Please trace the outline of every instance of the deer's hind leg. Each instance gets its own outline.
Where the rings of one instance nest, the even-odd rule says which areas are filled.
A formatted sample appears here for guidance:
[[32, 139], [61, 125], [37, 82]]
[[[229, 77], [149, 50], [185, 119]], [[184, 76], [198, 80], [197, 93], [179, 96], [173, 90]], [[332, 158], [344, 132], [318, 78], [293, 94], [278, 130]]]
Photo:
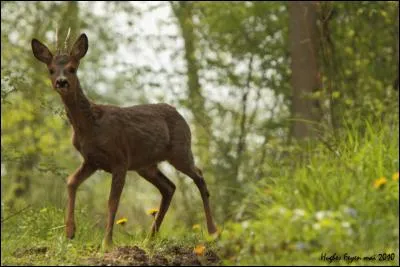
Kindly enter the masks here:
[[161, 192], [162, 197], [160, 205], [159, 210], [153, 223], [151, 231], [153, 237], [159, 230], [165, 215], [168, 209], [174, 193], [176, 188], [176, 186], [155, 166], [148, 167], [137, 171], [139, 175], [140, 175], [155, 186]]
[[191, 151], [179, 151], [184, 152], [182, 157], [176, 156], [180, 154], [175, 154], [175, 157], [167, 160], [178, 170], [192, 178], [200, 192], [202, 199], [206, 218], [207, 226], [209, 234], [212, 234], [218, 231], [213, 220], [209, 202], [209, 197], [210, 195], [204, 178], [200, 169], [195, 166], [193, 158]]

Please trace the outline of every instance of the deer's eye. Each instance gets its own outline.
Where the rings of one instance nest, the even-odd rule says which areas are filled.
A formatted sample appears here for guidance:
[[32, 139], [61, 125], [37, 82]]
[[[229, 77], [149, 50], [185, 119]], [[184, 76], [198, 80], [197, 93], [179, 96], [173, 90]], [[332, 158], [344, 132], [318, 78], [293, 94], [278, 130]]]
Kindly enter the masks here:
[[55, 70], [54, 69], [50, 69], [49, 72], [52, 76], [55, 72]]
[[68, 69], [69, 72], [73, 74], [74, 73], [76, 72], [76, 69], [71, 67], [71, 68]]

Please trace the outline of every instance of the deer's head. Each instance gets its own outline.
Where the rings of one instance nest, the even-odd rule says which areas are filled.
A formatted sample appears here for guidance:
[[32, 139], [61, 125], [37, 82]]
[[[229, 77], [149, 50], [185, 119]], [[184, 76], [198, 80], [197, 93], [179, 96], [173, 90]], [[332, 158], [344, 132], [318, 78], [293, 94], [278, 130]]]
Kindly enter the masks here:
[[70, 52], [65, 52], [61, 53], [58, 51], [54, 57], [47, 46], [46, 46], [36, 39], [33, 39], [31, 44], [34, 56], [40, 61], [46, 64], [49, 72], [53, 88], [62, 96], [72, 94], [78, 87], [78, 83], [77, 70], [79, 66], [80, 59], [84, 57], [88, 49], [88, 39], [85, 34], [81, 34], [73, 46]]

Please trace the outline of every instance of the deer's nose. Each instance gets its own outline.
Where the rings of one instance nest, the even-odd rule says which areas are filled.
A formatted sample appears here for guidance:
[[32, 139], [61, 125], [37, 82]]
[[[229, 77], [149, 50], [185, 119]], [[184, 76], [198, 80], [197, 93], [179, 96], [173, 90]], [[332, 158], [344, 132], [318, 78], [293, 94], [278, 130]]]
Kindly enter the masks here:
[[63, 78], [58, 78], [56, 81], [56, 88], [64, 88], [68, 87], [68, 83], [67, 79]]

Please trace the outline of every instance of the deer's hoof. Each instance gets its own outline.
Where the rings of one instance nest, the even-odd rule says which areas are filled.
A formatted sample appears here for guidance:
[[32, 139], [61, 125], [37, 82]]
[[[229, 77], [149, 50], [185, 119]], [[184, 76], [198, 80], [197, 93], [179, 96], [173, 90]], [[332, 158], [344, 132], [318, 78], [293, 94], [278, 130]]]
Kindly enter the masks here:
[[209, 225], [208, 228], [208, 233], [213, 236], [218, 236], [219, 234], [218, 228], [213, 224], [211, 225]]
[[69, 239], [73, 239], [75, 235], [75, 225], [67, 225], [66, 228], [66, 237]]
[[104, 238], [102, 242], [102, 247], [101, 247], [102, 252], [107, 252], [111, 251], [114, 247], [114, 245], [112, 241], [113, 240], [110, 240], [106, 238]]

